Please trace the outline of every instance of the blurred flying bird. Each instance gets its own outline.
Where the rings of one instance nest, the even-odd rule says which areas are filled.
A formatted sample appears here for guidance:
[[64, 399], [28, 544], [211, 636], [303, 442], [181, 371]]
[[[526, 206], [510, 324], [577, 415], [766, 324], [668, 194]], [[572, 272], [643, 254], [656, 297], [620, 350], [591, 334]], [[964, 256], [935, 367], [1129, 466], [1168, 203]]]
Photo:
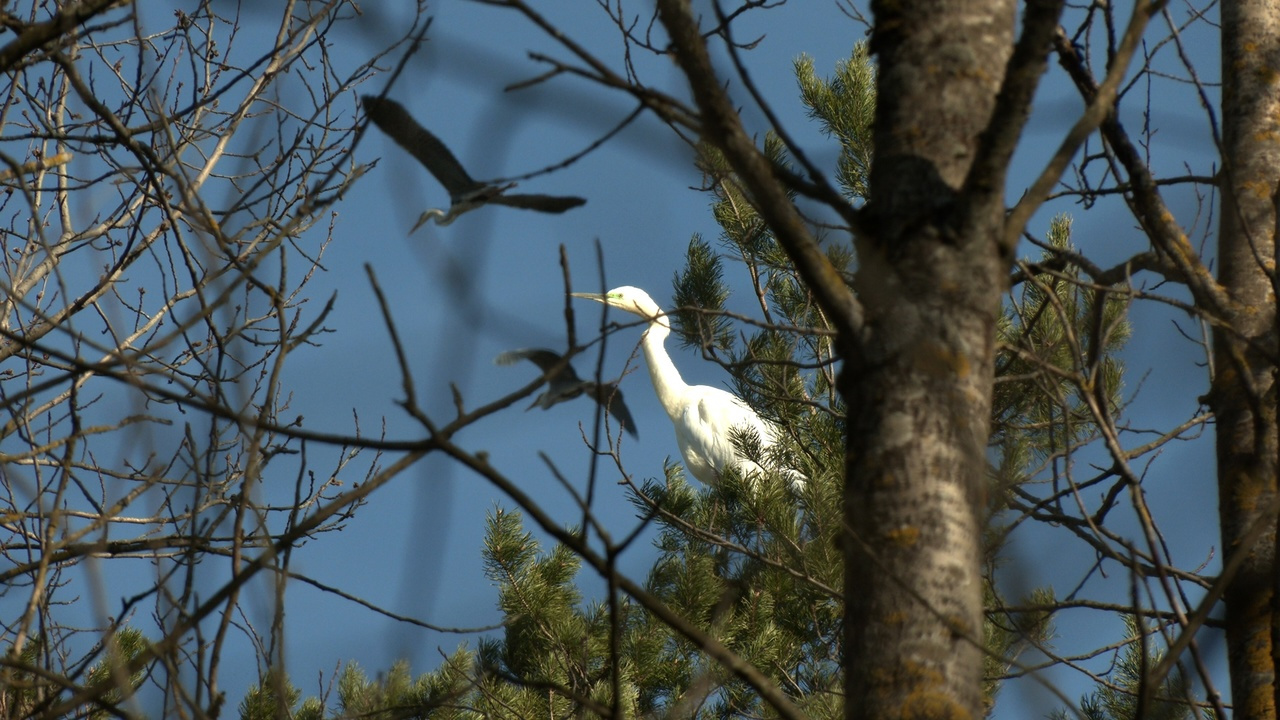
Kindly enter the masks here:
[[[575, 297], [593, 300], [640, 316], [649, 322], [642, 339], [642, 345], [655, 391], [661, 404], [673, 423], [679, 448], [689, 472], [703, 484], [714, 485], [724, 470], [730, 467], [743, 474], [763, 472], [763, 467], [739, 454], [731, 435], [746, 432], [756, 434], [763, 452], [775, 444], [780, 434], [779, 428], [763, 419], [741, 399], [720, 388], [685, 383], [665, 349], [664, 343], [671, 331], [667, 316], [648, 294], [635, 287], [623, 286], [603, 294], [571, 293]], [[803, 490], [807, 479], [802, 473], [786, 467], [774, 467], [797, 494]]]
[[421, 215], [411, 233], [433, 218], [440, 227], [447, 225], [464, 213], [487, 204], [501, 205], [550, 213], [559, 213], [584, 204], [585, 198], [536, 194], [505, 194], [517, 184], [495, 185], [474, 180], [450, 151], [437, 137], [416, 122], [403, 106], [390, 99], [366, 95], [361, 100], [367, 115], [375, 125], [418, 160], [449, 192], [451, 204], [447, 211], [435, 208], [429, 209]]
[[600, 383], [581, 379], [570, 364], [562, 362], [563, 356], [547, 349], [519, 349], [501, 353], [495, 359], [495, 363], [501, 365], [511, 365], [523, 360], [529, 360], [538, 366], [546, 376], [547, 390], [538, 396], [528, 409], [538, 406], [546, 410], [554, 405], [587, 394], [601, 405], [634, 437], [638, 437], [638, 432], [630, 414], [623, 401], [622, 394], [617, 388], [617, 383]]

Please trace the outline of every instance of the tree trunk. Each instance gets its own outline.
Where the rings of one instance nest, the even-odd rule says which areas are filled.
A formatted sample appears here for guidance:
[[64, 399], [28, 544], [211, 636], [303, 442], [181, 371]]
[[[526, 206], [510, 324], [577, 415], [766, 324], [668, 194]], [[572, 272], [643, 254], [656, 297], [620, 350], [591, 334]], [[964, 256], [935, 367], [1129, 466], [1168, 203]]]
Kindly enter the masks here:
[[[1276, 349], [1275, 296], [1268, 274], [1275, 270], [1275, 197], [1280, 175], [1280, 14], [1273, 0], [1229, 0], [1222, 4], [1223, 174], [1218, 256], [1221, 283], [1241, 308], [1224, 326], [1215, 326], [1212, 404], [1215, 411], [1223, 558], [1244, 551], [1249, 556], [1225, 593], [1227, 643], [1235, 717], [1240, 719], [1275, 718], [1275, 633], [1280, 623], [1273, 604], [1276, 575], [1275, 501], [1277, 490], [1277, 433], [1273, 360]], [[1242, 548], [1242, 540], [1258, 522], [1269, 527], [1251, 548]]]
[[977, 153], [979, 135], [989, 122], [1012, 43], [1015, 5], [1008, 0], [882, 0], [873, 4], [875, 24], [871, 50], [878, 55], [878, 101], [868, 223], [871, 232], [859, 237], [855, 289], [865, 309], [870, 339], [859, 356], [847, 358], [840, 385], [850, 407], [845, 515], [852, 531], [846, 575], [846, 710], [851, 718], [981, 718], [982, 594], [980, 543], [994, 356], [994, 331], [1009, 264], [998, 244], [1004, 215], [999, 192], [987, 195], [985, 208], [962, 207], [960, 189]]

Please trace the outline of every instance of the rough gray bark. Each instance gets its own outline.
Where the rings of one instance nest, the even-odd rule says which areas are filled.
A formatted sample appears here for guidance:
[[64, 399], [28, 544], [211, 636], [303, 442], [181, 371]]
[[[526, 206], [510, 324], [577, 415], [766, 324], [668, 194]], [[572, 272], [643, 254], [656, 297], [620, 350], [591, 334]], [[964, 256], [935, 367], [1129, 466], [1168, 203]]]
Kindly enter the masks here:
[[1012, 45], [1015, 5], [1007, 0], [910, 0], [873, 3], [875, 26], [871, 47], [878, 57], [878, 105], [867, 231], [858, 237], [859, 265], [854, 288], [865, 309], [869, 338], [857, 356], [847, 358], [840, 384], [851, 408], [846, 513], [852, 531], [845, 578], [848, 717], [961, 718], [981, 717], [982, 589], [979, 563], [982, 495], [993, 371], [994, 329], [1009, 263], [1002, 241], [1003, 207], [996, 193], [962, 193], [993, 111]]
[[[1222, 4], [1223, 145], [1222, 208], [1219, 232], [1219, 281], [1235, 302], [1226, 323], [1215, 325], [1214, 349], [1215, 364], [1211, 400], [1215, 412], [1222, 540], [1227, 555], [1243, 549], [1249, 556], [1225, 592], [1226, 628], [1235, 718], [1272, 718], [1276, 717], [1275, 658], [1280, 612], [1274, 605], [1276, 574], [1275, 520], [1277, 489], [1277, 431], [1274, 381], [1276, 341], [1275, 294], [1271, 276], [1275, 269], [1275, 196], [1280, 180], [1280, 93], [1276, 92], [1280, 69], [1280, 14], [1273, 0], [1231, 0]], [[1241, 548], [1242, 540], [1258, 522], [1270, 526], [1253, 548]]]
[[[980, 543], [994, 359], [995, 325], [1021, 225], [1049, 191], [1041, 188], [1007, 220], [1003, 199], [1007, 168], [1048, 56], [1063, 4], [1060, 0], [1039, 0], [1024, 7], [1022, 36], [1013, 44], [1015, 4], [1012, 0], [913, 0], [877, 3], [872, 50], [878, 54], [878, 104], [870, 205], [863, 211], [832, 203], [855, 232], [859, 263], [853, 295], [816, 243], [784, 191], [785, 173], [775, 172], [746, 133], [712, 66], [686, 0], [659, 0], [658, 11], [697, 103], [700, 136], [718, 147], [837, 330], [844, 366], [838, 383], [849, 408], [845, 502], [846, 714], [853, 718], [972, 718], [982, 716], [982, 591]], [[1139, 26], [1116, 63], [1121, 69], [1098, 92], [1100, 109], [1085, 114], [1059, 153], [1068, 160], [1082, 139], [1097, 127], [1141, 33]], [[1051, 187], [1066, 161], [1045, 168], [1045, 187]]]

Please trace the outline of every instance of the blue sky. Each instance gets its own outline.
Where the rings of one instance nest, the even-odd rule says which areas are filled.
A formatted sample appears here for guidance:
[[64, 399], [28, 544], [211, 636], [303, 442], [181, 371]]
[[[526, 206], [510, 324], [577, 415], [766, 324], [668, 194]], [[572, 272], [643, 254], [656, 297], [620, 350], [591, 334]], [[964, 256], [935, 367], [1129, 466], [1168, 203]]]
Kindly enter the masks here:
[[[510, 391], [536, 377], [532, 366], [495, 367], [490, 360], [501, 351], [519, 347], [564, 347], [559, 245], [564, 244], [576, 291], [635, 284], [669, 305], [671, 283], [692, 234], [718, 235], [686, 146], [649, 116], [567, 170], [525, 183], [527, 191], [585, 195], [588, 205], [557, 217], [493, 208], [469, 214], [447, 228], [429, 226], [408, 238], [405, 233], [424, 207], [444, 204], [444, 190], [387, 139], [372, 133], [359, 145], [357, 159], [381, 161], [344, 204], [322, 282], [339, 291], [338, 309], [329, 324], [338, 331], [298, 363], [299, 405], [311, 428], [350, 429], [352, 408], [360, 412], [366, 431], [385, 413], [391, 437], [414, 432], [390, 402], [401, 396], [399, 381], [361, 264], [371, 263], [388, 295], [427, 409], [449, 416], [451, 381], [472, 406]], [[603, 134], [632, 109], [627, 99], [572, 79], [560, 79], [532, 91], [505, 95], [501, 89], [542, 69], [525, 58], [528, 50], [565, 55], [513, 13], [463, 2], [437, 3], [428, 45], [389, 93], [441, 137], [477, 178], [514, 175], [557, 162]], [[485, 513], [511, 503], [483, 481], [434, 457], [377, 494], [342, 533], [310, 544], [295, 556], [297, 568], [395, 611], [447, 626], [484, 626], [496, 620], [496, 591], [482, 575], [480, 556]], [[289, 669], [305, 691], [347, 659], [375, 672], [404, 656], [421, 672], [467, 638], [417, 630], [295, 584], [290, 590]], [[747, 57], [754, 78], [788, 128], [823, 167], [834, 168], [835, 148], [804, 115], [792, 75], [792, 61], [803, 52], [813, 57], [819, 73], [830, 74], [865, 31], [830, 2], [793, 2], [743, 23], [765, 38]], [[568, 524], [578, 515], [537, 454], [544, 451], [567, 477], [584, 477], [589, 462], [578, 424], [590, 431], [593, 406], [584, 400], [541, 411], [509, 411], [462, 434], [465, 446], [490, 452], [494, 462]], [[1135, 426], [1164, 427], [1192, 413], [1204, 382], [1195, 348], [1172, 330], [1175, 315], [1158, 306], [1134, 307], [1135, 335], [1127, 352]], [[1193, 566], [1210, 559], [1215, 543], [1211, 446], [1204, 442], [1168, 448], [1152, 468], [1152, 500], [1180, 561]], [[631, 362], [635, 372], [622, 383], [641, 438], [623, 438], [622, 457], [636, 478], [660, 477], [664, 459], [678, 456], [668, 421], [654, 398], [641, 362]], [[1204, 171], [1213, 147], [1184, 86], [1155, 87], [1153, 108], [1167, 118], [1152, 150], [1160, 171], [1180, 173], [1182, 161]], [[1054, 149], [1082, 104], [1055, 68], [1050, 71], [1010, 181], [1011, 203]], [[1094, 558], [1052, 529], [1015, 537], [1009, 561], [1028, 585], [1051, 582], [1064, 594], [1085, 576]], [[1073, 212], [1076, 241], [1106, 265], [1141, 249], [1145, 241], [1119, 205], [1085, 212], [1063, 201], [1039, 213], [1030, 230], [1042, 234], [1051, 213]], [[620, 55], [616, 36], [597, 13], [574, 9], [554, 18], [568, 33], [614, 63]], [[1064, 613], [1059, 622], [1061, 650], [1091, 647], [1118, 636], [1119, 620]], [[597, 512], [609, 528], [632, 528], [634, 514], [604, 465]], [[1002, 695], [1001, 712], [1040, 714], [1057, 703], [1025, 682]], [[724, 386], [724, 372], [671, 342], [670, 349], [687, 381]], [[609, 342], [606, 367], [611, 376], [621, 372], [639, 336], [639, 330], [617, 334]], [[642, 63], [645, 80], [683, 95], [683, 80], [666, 61]], [[1127, 580], [1102, 585], [1095, 575], [1085, 594], [1125, 602]], [[623, 568], [643, 576], [654, 553], [641, 543], [624, 558]], [[598, 320], [597, 306], [576, 305], [579, 337], [588, 337]], [[1073, 673], [1054, 673], [1072, 698], [1084, 687]], [[386, 37], [371, 15], [366, 53]], [[1198, 68], [1212, 76], [1217, 59], [1206, 53]], [[764, 131], [760, 114], [748, 106], [749, 127]], [[730, 261], [726, 276], [740, 288], [744, 280]], [[1170, 205], [1191, 211], [1174, 190]], [[587, 577], [583, 586], [591, 595], [600, 585]], [[597, 272], [597, 245], [603, 258], [604, 279]], [[1139, 106], [1125, 121], [1141, 123]], [[359, 92], [381, 92], [377, 81]]]
[[[577, 292], [634, 284], [669, 306], [672, 283], [692, 234], [714, 240], [718, 233], [687, 146], [648, 114], [605, 146], [564, 170], [525, 182], [526, 191], [583, 195], [588, 205], [556, 217], [495, 207], [472, 212], [444, 229], [433, 225], [406, 235], [423, 208], [447, 203], [444, 189], [388, 139], [371, 130], [354, 152], [358, 162], [379, 162], [338, 206], [334, 237], [311, 289], [313, 313], [332, 292], [338, 299], [321, 346], [298, 352], [289, 371], [295, 410], [312, 430], [351, 432], [356, 415], [363, 433], [410, 439], [421, 433], [394, 403], [403, 395], [389, 340], [363, 267], [371, 266], [387, 296], [410, 358], [421, 404], [438, 419], [452, 417], [451, 382], [471, 408], [517, 389], [538, 375], [533, 365], [494, 366], [491, 359], [504, 350], [523, 347], [564, 348], [562, 244]], [[565, 52], [514, 13], [460, 0], [443, 0], [429, 8], [435, 19], [427, 43], [389, 92], [444, 141], [477, 178], [518, 175], [559, 162], [602, 136], [634, 108], [628, 98], [568, 77], [516, 94], [502, 88], [544, 70], [526, 57], [530, 50], [565, 58]], [[480, 561], [486, 512], [513, 504], [483, 480], [433, 456], [375, 494], [343, 530], [311, 541], [293, 555], [294, 569], [398, 613], [446, 626], [480, 627], [497, 622], [496, 589], [484, 578]], [[396, 622], [296, 582], [287, 590], [287, 658], [294, 682], [311, 695], [347, 660], [376, 673], [403, 657], [420, 673], [472, 636], [436, 633]], [[764, 36], [758, 47], [744, 56], [757, 84], [787, 127], [819, 165], [834, 170], [837, 149], [804, 115], [791, 67], [801, 53], [812, 56], [819, 74], [829, 75], [866, 31], [829, 0], [795, 0], [775, 9], [745, 16], [738, 37]], [[590, 433], [594, 405], [582, 399], [544, 411], [513, 408], [461, 433], [459, 443], [489, 453], [492, 461], [568, 525], [580, 515], [538, 455], [543, 451], [567, 478], [584, 478], [591, 460], [579, 427]], [[1126, 352], [1134, 426], [1163, 429], [1192, 414], [1205, 383], [1196, 348], [1171, 326], [1180, 317], [1156, 305], [1134, 306], [1135, 334]], [[1212, 445], [1205, 441], [1170, 446], [1150, 467], [1151, 501], [1183, 568], [1217, 557]], [[1155, 81], [1152, 108], [1163, 119], [1151, 153], [1158, 172], [1208, 171], [1214, 151], [1193, 95], [1180, 83]], [[654, 397], [641, 359], [621, 384], [641, 437], [622, 439], [622, 458], [637, 480], [661, 476], [664, 459], [679, 457], [669, 422]], [[1056, 68], [1051, 68], [1010, 180], [1010, 201], [1016, 200], [1075, 118], [1082, 104]], [[1011, 574], [1030, 585], [1051, 582], [1064, 593], [1084, 576], [1094, 557], [1048, 527], [1011, 544]], [[1103, 266], [1146, 247], [1128, 214], [1118, 204], [1085, 212], [1062, 201], [1041, 211], [1029, 229], [1041, 235], [1054, 212], [1073, 212], [1076, 241]], [[407, 18], [380, 4], [332, 31], [338, 65], [356, 66], [400, 34]], [[594, 3], [565, 3], [545, 13], [569, 34], [616, 67], [622, 57], [617, 33]], [[612, 469], [604, 464], [595, 512], [618, 536], [637, 522]], [[1062, 646], [1095, 646], [1118, 633], [1119, 622], [1073, 624], [1069, 612], [1059, 623]], [[688, 382], [726, 386], [724, 371], [671, 341], [668, 348]], [[1000, 701], [1008, 717], [1040, 715], [1056, 703], [1034, 690], [1011, 689]], [[637, 57], [645, 81], [683, 97], [685, 84], [669, 60]], [[622, 372], [639, 338], [638, 328], [611, 336], [604, 365], [610, 378]], [[273, 602], [261, 584], [243, 602], [248, 618], [266, 628]], [[246, 642], [242, 664], [223, 679], [234, 702], [255, 674]], [[624, 571], [643, 577], [654, 554], [640, 542], [622, 560]], [[1193, 46], [1202, 77], [1217, 76], [1216, 46], [1198, 39]], [[589, 338], [599, 321], [599, 305], [576, 304], [578, 338]], [[1088, 589], [1113, 601], [1126, 601], [1127, 582], [1121, 574]], [[1189, 190], [1166, 193], [1181, 220], [1190, 223], [1196, 207]], [[355, 114], [357, 94], [383, 92], [385, 75], [338, 100]], [[311, 447], [310, 460], [319, 469], [335, 463], [339, 449]], [[725, 278], [735, 287], [745, 287], [740, 267], [728, 261]], [[761, 113], [746, 105], [749, 128], [763, 133]], [[1125, 122], [1140, 127], [1142, 106], [1126, 109]], [[598, 594], [600, 583], [584, 577], [584, 591]], [[1074, 698], [1081, 686], [1071, 679], [1066, 690]], [[731, 307], [750, 313], [749, 303], [731, 301]], [[577, 362], [584, 375], [592, 360]]]
[[[686, 145], [648, 115], [602, 149], [564, 171], [527, 182], [522, 190], [585, 195], [589, 204], [558, 217], [496, 208], [470, 213], [444, 229], [431, 225], [408, 238], [405, 233], [426, 205], [444, 203], [444, 190], [388, 139], [371, 132], [359, 146], [358, 158], [383, 160], [341, 208], [343, 229], [325, 259], [342, 298], [330, 340], [295, 368], [311, 387], [326, 387], [323, 397], [305, 392], [309, 426], [322, 416], [320, 427], [349, 428], [351, 406], [392, 415], [390, 426], [413, 430], [389, 406], [401, 394], [395, 368], [384, 353], [389, 347], [360, 265], [371, 263], [396, 310], [427, 406], [449, 414], [449, 382], [455, 382], [473, 406], [516, 389], [538, 376], [533, 365], [494, 366], [491, 359], [503, 350], [520, 347], [564, 348], [563, 289], [558, 246], [564, 244], [576, 291], [599, 291], [597, 243], [603, 258], [605, 286], [638, 285], [669, 305], [671, 284], [693, 232], [716, 238], [708, 195], [691, 189], [701, 182]], [[524, 59], [525, 48], [551, 48], [512, 14], [460, 2], [438, 4], [428, 47], [390, 92], [448, 144], [476, 178], [518, 174], [553, 163], [584, 147], [630, 113], [631, 101], [572, 80], [558, 80], [527, 103], [526, 93], [504, 95], [501, 87], [539, 71]], [[511, 506], [499, 492], [441, 460], [429, 459], [375, 498], [341, 536], [317, 542], [317, 557], [297, 556], [303, 570], [345, 586], [366, 589], [367, 600], [451, 627], [494, 623], [496, 595], [479, 565], [485, 513], [498, 505]], [[495, 462], [569, 524], [578, 521], [569, 499], [537, 456], [544, 450], [567, 477], [584, 477], [589, 460], [578, 426], [591, 430], [593, 405], [583, 399], [545, 411], [514, 409], [462, 434], [464, 444], [489, 451]], [[396, 657], [410, 657], [416, 670], [428, 668], [460, 639], [411, 629], [296, 586], [290, 615], [297, 628], [332, 627], [321, 639], [294, 632], [291, 665], [316, 663], [310, 674], [331, 670], [338, 659], [354, 659], [370, 670], [384, 668]], [[822, 141], [799, 105], [790, 62], [804, 51], [827, 73], [848, 54], [863, 30], [825, 2], [783, 10], [788, 20], [771, 25], [762, 46], [747, 57], [760, 68], [757, 79], [783, 115], [811, 138], [817, 160], [833, 168], [835, 151]], [[636, 371], [622, 382], [641, 437], [623, 439], [622, 456], [636, 478], [661, 477], [663, 460], [679, 457], [669, 422], [654, 397], [642, 362], [631, 362]], [[636, 521], [612, 470], [604, 466], [597, 512], [611, 528], [631, 528]], [[725, 386], [724, 371], [670, 342], [670, 349], [688, 382]], [[606, 368], [612, 377], [620, 373], [640, 336], [637, 329], [610, 338]], [[616, 38], [582, 18], [564, 20], [576, 36], [595, 34], [602, 57], [617, 57]], [[576, 303], [579, 338], [589, 338], [599, 322], [599, 305]], [[642, 542], [623, 559], [626, 568], [642, 577], [654, 552]], [[682, 81], [670, 64], [648, 63], [657, 68], [647, 80], [680, 89]], [[808, 31], [815, 26], [843, 27], [818, 44]], [[473, 299], [469, 318], [454, 313], [460, 291]], [[383, 361], [378, 370], [366, 367], [371, 357]], [[578, 368], [585, 374], [592, 360], [582, 357]], [[334, 627], [333, 615], [353, 617]]]

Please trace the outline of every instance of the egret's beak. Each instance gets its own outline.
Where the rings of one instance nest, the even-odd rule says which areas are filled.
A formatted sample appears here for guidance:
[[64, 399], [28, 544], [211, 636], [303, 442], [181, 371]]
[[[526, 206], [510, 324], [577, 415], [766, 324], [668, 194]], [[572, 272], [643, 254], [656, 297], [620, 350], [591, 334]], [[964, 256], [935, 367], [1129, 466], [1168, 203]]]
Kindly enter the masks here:
[[573, 297], [587, 299], [607, 304], [607, 297], [605, 294], [595, 293], [569, 293]]

